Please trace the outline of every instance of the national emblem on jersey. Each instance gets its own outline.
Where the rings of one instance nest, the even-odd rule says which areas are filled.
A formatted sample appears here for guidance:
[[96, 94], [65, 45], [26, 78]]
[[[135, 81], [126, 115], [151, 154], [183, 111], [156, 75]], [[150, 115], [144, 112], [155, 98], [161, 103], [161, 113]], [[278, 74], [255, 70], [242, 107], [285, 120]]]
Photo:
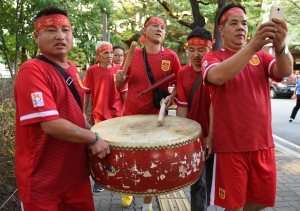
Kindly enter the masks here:
[[76, 72], [76, 76], [81, 87], [82, 88], [84, 88], [84, 86], [79, 74], [77, 73]]
[[251, 65], [256, 66], [260, 64], [260, 62], [259, 58], [255, 53], [250, 60], [250, 64], [253, 64]]
[[163, 71], [168, 71], [170, 68], [170, 61], [166, 60], [162, 60], [162, 64], [161, 67]]
[[220, 188], [219, 189], [219, 196], [221, 199], [225, 199], [225, 195], [226, 191], [224, 189]]
[[34, 108], [35, 107], [39, 107], [44, 106], [43, 95], [42, 97], [42, 92], [33, 92], [35, 93], [31, 93], [32, 100]]

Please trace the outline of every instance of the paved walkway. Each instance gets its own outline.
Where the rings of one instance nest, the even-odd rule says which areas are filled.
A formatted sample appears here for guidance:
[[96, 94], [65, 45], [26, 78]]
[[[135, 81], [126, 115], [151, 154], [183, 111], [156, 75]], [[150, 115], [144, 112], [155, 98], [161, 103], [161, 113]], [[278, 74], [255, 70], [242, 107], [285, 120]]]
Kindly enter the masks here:
[[[300, 211], [300, 158], [293, 154], [282, 151], [280, 148], [276, 147], [277, 178], [277, 186], [276, 203], [275, 207], [263, 209], [266, 211]], [[142, 206], [143, 202], [141, 197], [134, 197], [133, 203], [127, 208], [122, 207], [121, 200], [121, 195], [112, 193], [108, 191], [104, 191], [99, 193], [94, 193], [94, 199], [96, 211], [122, 211], [129, 210], [140, 211], [140, 207]], [[175, 207], [169, 210], [165, 210], [159, 206], [158, 200], [156, 197], [153, 201], [153, 211], [175, 211], [180, 210]], [[221, 207], [210, 206], [207, 211], [222, 211]], [[183, 190], [185, 194], [189, 202], [190, 198], [189, 188]]]

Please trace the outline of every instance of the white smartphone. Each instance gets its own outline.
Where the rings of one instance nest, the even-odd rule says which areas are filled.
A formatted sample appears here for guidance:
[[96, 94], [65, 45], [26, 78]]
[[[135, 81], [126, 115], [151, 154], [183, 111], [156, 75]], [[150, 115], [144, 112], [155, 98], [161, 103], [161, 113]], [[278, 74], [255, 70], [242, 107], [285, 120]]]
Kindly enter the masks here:
[[272, 18], [274, 18], [282, 20], [284, 19], [285, 8], [284, 6], [272, 5], [271, 7], [269, 21], [272, 21]]

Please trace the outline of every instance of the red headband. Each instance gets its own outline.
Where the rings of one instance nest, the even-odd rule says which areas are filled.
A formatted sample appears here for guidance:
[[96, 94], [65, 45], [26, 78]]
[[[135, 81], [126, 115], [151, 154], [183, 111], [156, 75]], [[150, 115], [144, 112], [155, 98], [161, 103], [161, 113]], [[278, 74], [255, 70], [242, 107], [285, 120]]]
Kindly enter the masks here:
[[112, 48], [113, 50], [112, 45], [106, 44], [104, 45], [103, 45], [97, 49], [97, 53], [100, 53], [107, 50], [112, 50]]
[[66, 26], [71, 27], [71, 25], [69, 19], [65, 15], [57, 14], [52, 14], [54, 15], [50, 15], [44, 16], [38, 19], [37, 20], [35, 23], [35, 31], [39, 31], [41, 29], [51, 26]]
[[188, 46], [202, 46], [210, 48], [213, 46], [211, 45], [215, 43], [215, 40], [214, 40], [211, 42], [210, 40], [199, 38], [201, 37], [194, 37], [188, 40]]
[[163, 20], [161, 18], [157, 17], [153, 17], [145, 24], [144, 28], [145, 28], [153, 24], [156, 24], [165, 25]]
[[[165, 25], [163, 19], [162, 19], [158, 17], [153, 17], [145, 24], [144, 28], [146, 28], [151, 25], [154, 24], [158, 24], [166, 26]], [[140, 39], [140, 43], [143, 44], [145, 43], [146, 36], [144, 33]]]
[[224, 23], [228, 18], [230, 16], [233, 14], [245, 14], [243, 10], [241, 8], [237, 7], [234, 7], [228, 10], [222, 15], [220, 19], [220, 24], [218, 25], [223, 25]]

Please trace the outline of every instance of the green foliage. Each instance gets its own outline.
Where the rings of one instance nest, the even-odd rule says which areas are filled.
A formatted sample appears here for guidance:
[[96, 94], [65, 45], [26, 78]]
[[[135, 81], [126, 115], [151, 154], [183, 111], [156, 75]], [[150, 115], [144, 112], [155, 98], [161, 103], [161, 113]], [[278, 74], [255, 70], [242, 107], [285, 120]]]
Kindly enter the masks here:
[[[10, 196], [16, 189], [16, 183], [14, 167], [14, 146], [15, 124], [15, 107], [13, 99], [13, 89], [14, 79], [4, 79], [0, 78], [0, 176], [0, 198], [1, 206]], [[20, 210], [19, 202], [14, 195], [9, 202], [3, 208], [3, 210], [12, 210], [16, 211]]]
[[186, 36], [181, 36], [178, 40], [179, 42], [183, 42], [183, 43], [187, 41], [187, 36], [185, 35]]
[[9, 62], [17, 63], [17, 68], [23, 61], [19, 55], [19, 61], [15, 61], [19, 53], [19, 51], [23, 46], [26, 50], [28, 57], [27, 59], [34, 57], [38, 52], [33, 39], [33, 33], [34, 29], [33, 24], [34, 18], [38, 12], [47, 7], [59, 5], [59, 8], [66, 9], [73, 27], [73, 32], [75, 40], [75, 44], [85, 52], [85, 58], [81, 62], [91, 61], [95, 55], [95, 45], [97, 40], [103, 40], [102, 35], [102, 13], [105, 12], [109, 16], [111, 15], [113, 6], [113, 0], [100, 0], [102, 1], [94, 0], [44, 0], [7, 0], [5, 1], [1, 1], [0, 6], [1, 15], [0, 18], [0, 28], [1, 26], [0, 34], [7, 45], [9, 52], [4, 51], [4, 42], [0, 42], [0, 55], [2, 58], [6, 58], [5, 54], [8, 56]]
[[[7, 46], [8, 52], [4, 52], [4, 44], [0, 39], [0, 58], [5, 59], [7, 54], [11, 63], [17, 63], [17, 67], [23, 62], [22, 57], [18, 56], [21, 47], [26, 49], [27, 59], [34, 57], [38, 52], [37, 47], [33, 39], [33, 19], [38, 12], [44, 8], [53, 5], [59, 5], [59, 7], [68, 11], [69, 17], [73, 26], [73, 32], [75, 40], [75, 46], [79, 48], [85, 54], [79, 58], [81, 63], [91, 63], [95, 57], [95, 46], [97, 41], [103, 40], [102, 14], [106, 13], [108, 17], [108, 28], [110, 32], [110, 40], [113, 45], [123, 45], [123, 43], [129, 43], [133, 40], [137, 41], [141, 34], [141, 30], [145, 21], [145, 17], [154, 16], [159, 16], [163, 18], [167, 25], [167, 30], [164, 42], [173, 47], [179, 42], [183, 42], [183, 36], [190, 32], [190, 28], [181, 24], [183, 22], [188, 25], [193, 23], [195, 19], [192, 8], [196, 8], [190, 4], [196, 2], [199, 7], [199, 12], [205, 19], [205, 27], [213, 33], [217, 6], [217, 1], [213, 0], [200, 1], [188, 0], [183, 0], [179, 1], [175, 0], [100, 0], [29, 0], [6, 0], [0, 2], [0, 9], [1, 13], [0, 20], [0, 37], [2, 33]], [[249, 36], [251, 37], [255, 32], [258, 26], [263, 20], [263, 13], [269, 13], [269, 7], [261, 7], [262, 1], [242, 0], [241, 3], [246, 6], [249, 25]], [[286, 6], [286, 20], [289, 26], [289, 33], [295, 35], [294, 41], [299, 41], [300, 37], [300, 33], [298, 29], [298, 20], [300, 8], [299, 1], [293, 0], [277, 0], [277, 4]], [[267, 5], [273, 4], [273, 0], [264, 0], [263, 3]], [[77, 54], [76, 50], [72, 50], [70, 57], [73, 62], [73, 55]], [[169, 10], [167, 11], [162, 5], [163, 2]], [[14, 61], [17, 57], [19, 61]], [[229, 3], [234, 1], [228, 0]]]
[[[102, 15], [104, 11], [108, 16], [108, 26], [110, 30], [111, 41], [113, 45], [120, 45], [124, 42], [134, 39], [137, 40], [146, 17], [151, 16], [160, 16], [166, 20], [167, 24], [166, 42], [177, 42], [177, 39], [191, 30], [179, 24], [179, 20], [188, 23], [192, 23], [194, 19], [191, 13], [191, 6], [188, 0], [179, 1], [171, 0], [166, 1], [168, 6], [171, 10], [167, 11], [162, 7], [158, 0], [150, 0], [146, 1], [136, 0], [135, 1], [129, 0], [118, 1], [106, 0], [100, 1], [94, 0], [90, 1], [84, 0], [30, 0], [26, 1], [22, 0], [8, 0], [0, 4], [0, 8], [4, 12], [1, 18], [1, 25], [8, 48], [11, 51], [8, 52], [10, 60], [14, 62], [18, 49], [22, 47], [26, 48], [29, 58], [35, 57], [37, 49], [32, 37], [33, 27], [33, 19], [37, 12], [48, 6], [55, 5], [60, 5], [59, 8], [67, 9], [73, 28], [73, 32], [76, 46], [84, 51], [86, 57], [82, 62], [86, 61], [91, 62], [95, 56], [95, 45], [96, 41], [103, 40], [102, 35]], [[210, 0], [208, 5], [199, 4], [199, 9], [207, 21], [207, 28], [212, 31], [217, 6], [215, 1]], [[122, 26], [124, 31], [120, 34], [120, 26]], [[19, 59], [18, 64], [24, 62]], [[18, 7], [13, 6], [17, 3]], [[251, 7], [251, 11], [254, 11]]]
[[164, 44], [165, 47], [170, 49], [174, 50], [178, 49], [179, 43], [180, 42], [171, 42], [165, 41]]
[[129, 31], [124, 31], [121, 35], [121, 37], [120, 35], [121, 40], [125, 41], [130, 40], [133, 36], [137, 35], [136, 34], [134, 30], [127, 30]]

